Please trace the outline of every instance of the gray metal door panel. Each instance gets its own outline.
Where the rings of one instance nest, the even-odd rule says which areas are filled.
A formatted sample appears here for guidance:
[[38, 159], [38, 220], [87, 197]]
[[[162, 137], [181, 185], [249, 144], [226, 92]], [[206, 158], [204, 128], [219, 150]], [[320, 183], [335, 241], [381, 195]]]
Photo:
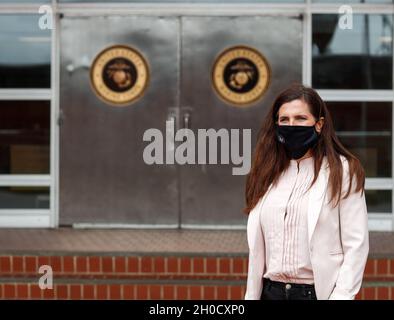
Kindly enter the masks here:
[[[63, 114], [63, 123], [60, 130], [60, 224], [88, 223], [178, 224], [179, 216], [176, 165], [158, 165], [148, 166], [142, 161], [143, 150], [147, 143], [142, 141], [144, 131], [149, 128], [157, 128], [164, 132], [168, 109], [177, 105], [179, 63], [178, 59], [179, 45], [179, 19], [173, 18], [143, 17], [102, 17], [74, 18], [65, 16], [61, 21], [61, 82], [60, 107]], [[100, 100], [90, 88], [89, 77], [89, 66], [96, 55], [103, 49], [114, 44], [124, 44], [134, 47], [142, 53], [148, 62], [150, 69], [150, 82], [144, 96], [132, 105], [125, 107], [111, 107]]]
[[[191, 128], [195, 133], [198, 128], [212, 128], [216, 129], [225, 128], [248, 128], [252, 129], [252, 150], [256, 143], [258, 130], [268, 109], [278, 92], [293, 81], [302, 81], [302, 21], [297, 17], [183, 17], [182, 22], [182, 51], [181, 68], [182, 72], [181, 97], [182, 114], [191, 110]], [[236, 176], [231, 174], [234, 164], [227, 165], [215, 164], [201, 165], [185, 165], [180, 167], [181, 205], [181, 225], [240, 225], [245, 223], [246, 217], [242, 212], [244, 200], [245, 176]], [[267, 59], [271, 69], [271, 81], [268, 90], [262, 99], [251, 107], [241, 108], [227, 105], [215, 94], [211, 80], [211, 69], [217, 56], [225, 49], [237, 45], [246, 45], [258, 49]]]

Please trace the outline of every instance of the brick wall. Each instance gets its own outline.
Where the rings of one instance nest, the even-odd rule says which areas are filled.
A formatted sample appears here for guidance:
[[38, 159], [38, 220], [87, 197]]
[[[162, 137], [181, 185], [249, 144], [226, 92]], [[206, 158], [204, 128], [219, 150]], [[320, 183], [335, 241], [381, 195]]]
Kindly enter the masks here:
[[[79, 255], [71, 256], [67, 255], [45, 256], [19, 255], [5, 255], [0, 257], [0, 298], [11, 299], [163, 299], [209, 299], [237, 300], [244, 298], [248, 262], [245, 256], [222, 257], [156, 256], [93, 256]], [[394, 299], [394, 259], [370, 259], [366, 268], [363, 287], [356, 299]], [[42, 275], [37, 272], [40, 265], [51, 265], [53, 272], [53, 290], [47, 289], [41, 290], [38, 285], [38, 280]]]

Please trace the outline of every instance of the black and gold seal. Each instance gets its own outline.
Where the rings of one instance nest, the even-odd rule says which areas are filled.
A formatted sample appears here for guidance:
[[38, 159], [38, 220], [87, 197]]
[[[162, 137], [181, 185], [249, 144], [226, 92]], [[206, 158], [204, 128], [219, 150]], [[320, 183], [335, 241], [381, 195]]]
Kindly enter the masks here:
[[215, 90], [223, 100], [230, 104], [238, 106], [244, 106], [252, 104], [262, 97], [268, 87], [270, 78], [270, 68], [264, 56], [257, 50], [253, 48], [245, 46], [236, 46], [227, 49], [218, 56], [215, 61], [212, 72], [212, 79]]
[[90, 77], [92, 86], [96, 94], [105, 102], [117, 106], [123, 106], [133, 103], [143, 95], [147, 87], [149, 80], [149, 70], [147, 62], [140, 52], [133, 48], [123, 45], [116, 45], [107, 48], [100, 52], [93, 61], [90, 71]]

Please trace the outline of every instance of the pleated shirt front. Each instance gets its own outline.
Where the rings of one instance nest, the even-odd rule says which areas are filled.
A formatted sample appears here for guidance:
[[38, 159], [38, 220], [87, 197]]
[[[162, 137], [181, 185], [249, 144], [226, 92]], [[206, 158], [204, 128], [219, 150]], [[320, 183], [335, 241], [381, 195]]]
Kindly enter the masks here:
[[267, 195], [260, 212], [260, 219], [264, 236], [265, 245], [266, 269], [264, 277], [276, 281], [291, 283], [297, 283], [314, 284], [313, 273], [309, 253], [308, 230], [308, 224], [307, 215], [309, 190], [307, 190], [313, 179], [314, 161], [312, 156], [299, 161], [292, 159], [288, 168], [282, 175], [276, 186], [273, 186]]

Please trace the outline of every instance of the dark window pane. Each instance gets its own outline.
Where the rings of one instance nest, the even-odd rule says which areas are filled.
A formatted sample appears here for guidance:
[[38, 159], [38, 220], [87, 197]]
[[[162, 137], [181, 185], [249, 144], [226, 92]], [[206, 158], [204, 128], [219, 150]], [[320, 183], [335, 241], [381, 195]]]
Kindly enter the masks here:
[[392, 191], [390, 190], [366, 190], [366, 194], [365, 192], [366, 197], [367, 209], [368, 213], [391, 213], [392, 211]]
[[50, 88], [50, 71], [51, 43], [50, 30], [41, 30], [38, 23], [40, 15], [0, 15], [0, 41], [1, 45], [0, 52], [0, 88]]
[[387, 102], [326, 102], [332, 116], [336, 132], [341, 142], [346, 148], [360, 159], [366, 172], [366, 177], [391, 177], [392, 129], [392, 104]]
[[50, 130], [50, 103], [46, 101], [0, 101], [0, 174], [49, 174], [49, 152]]
[[0, 209], [49, 209], [49, 187], [18, 187], [0, 187]]
[[357, 14], [353, 15], [353, 29], [340, 29], [338, 23], [340, 16], [335, 14], [318, 14], [313, 16], [313, 21], [312, 76], [313, 86], [317, 88], [332, 89], [392, 89], [392, 73], [393, 19], [392, 15], [367, 15]]

